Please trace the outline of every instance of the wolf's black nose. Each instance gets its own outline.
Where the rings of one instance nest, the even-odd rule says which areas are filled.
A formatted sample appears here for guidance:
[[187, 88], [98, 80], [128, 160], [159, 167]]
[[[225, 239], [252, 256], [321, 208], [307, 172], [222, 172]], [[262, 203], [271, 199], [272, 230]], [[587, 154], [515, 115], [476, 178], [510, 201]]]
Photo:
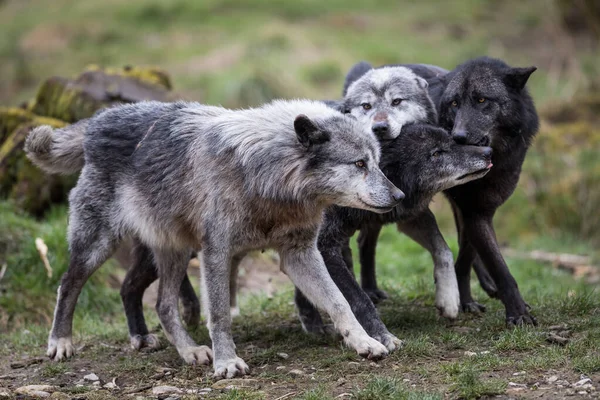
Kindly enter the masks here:
[[382, 136], [387, 134], [389, 130], [389, 126], [387, 122], [377, 122], [372, 126], [372, 130], [374, 134], [378, 136]]
[[465, 144], [467, 141], [467, 132], [463, 130], [459, 130], [453, 132], [452, 136], [455, 142], [459, 144]]
[[405, 194], [399, 189], [396, 188], [392, 193], [392, 196], [395, 201], [398, 202], [403, 199], [405, 198]]

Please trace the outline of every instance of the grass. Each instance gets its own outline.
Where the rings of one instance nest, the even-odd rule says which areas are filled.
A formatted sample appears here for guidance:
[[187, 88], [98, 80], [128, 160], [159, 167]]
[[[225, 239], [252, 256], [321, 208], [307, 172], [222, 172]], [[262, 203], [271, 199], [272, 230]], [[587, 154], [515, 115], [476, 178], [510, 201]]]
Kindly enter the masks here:
[[[284, 286], [270, 299], [259, 293], [241, 297], [242, 316], [234, 321], [234, 336], [239, 355], [253, 368], [251, 377], [258, 383], [242, 388], [210, 391], [209, 398], [274, 399], [285, 395], [298, 399], [329, 399], [345, 393], [355, 399], [436, 399], [445, 397], [471, 399], [505, 393], [510, 389], [508, 382], [530, 385], [544, 380], [550, 373], [572, 382], [579, 380], [579, 375], [600, 373], [600, 300], [595, 289], [550, 266], [529, 261], [507, 259], [524, 295], [539, 320], [539, 326], [508, 330], [504, 326], [503, 308], [499, 302], [486, 298], [474, 280], [472, 286], [475, 296], [488, 307], [488, 312], [480, 316], [461, 315], [458, 321], [451, 324], [435, 315], [431, 263], [427, 253], [391, 227], [385, 227], [378, 248], [378, 275], [390, 298], [379, 306], [380, 315], [392, 332], [405, 341], [405, 347], [378, 363], [362, 360], [352, 351], [343, 347], [336, 338], [310, 336], [303, 333], [295, 316], [292, 286]], [[78, 304], [74, 327], [77, 356], [69, 362], [56, 364], [47, 361], [18, 370], [26, 375], [31, 383], [60, 384], [65, 392], [84, 395], [88, 398], [119, 397], [125, 391], [149, 385], [167, 385], [195, 389], [209, 387], [213, 384], [209, 368], [184, 366], [174, 348], [170, 347], [159, 329], [165, 348], [153, 353], [136, 353], [129, 350], [125, 319], [118, 301], [118, 288], [106, 284], [106, 279], [119, 271], [113, 264], [101, 269], [85, 288], [91, 292]], [[59, 272], [63, 267], [54, 252], [61, 253], [64, 245], [65, 208], [56, 208], [45, 221], [35, 221], [17, 213], [9, 203], [0, 203], [0, 221], [12, 220], [10, 235], [4, 229], [3, 244], [11, 249], [7, 260], [28, 269], [13, 272], [2, 281], [6, 291], [18, 286], [26, 292], [20, 281], [25, 274], [39, 274], [37, 279], [45, 279], [45, 272], [35, 251], [29, 248], [32, 237], [39, 233], [50, 246], [52, 265]], [[0, 338], [0, 366], [25, 358], [43, 356], [49, 324], [24, 310], [3, 319], [19, 322]], [[104, 383], [115, 379], [119, 387], [116, 391], [96, 390], [89, 385], [78, 387], [74, 384], [89, 372], [95, 372]], [[565, 323], [570, 342], [563, 347], [546, 342], [549, 326]], [[52, 309], [58, 277], [49, 283], [35, 287], [36, 295]], [[210, 343], [207, 331], [203, 326], [191, 333], [199, 343]], [[160, 326], [152, 308], [146, 310], [149, 328]], [[3, 302], [16, 311], [19, 307], [3, 296]], [[94, 296], [106, 296], [98, 305], [93, 300]], [[166, 367], [171, 374], [155, 376]], [[525, 377], [512, 375], [525, 370]], [[0, 374], [15, 372], [0, 368]], [[454, 240], [448, 240], [455, 252]]]

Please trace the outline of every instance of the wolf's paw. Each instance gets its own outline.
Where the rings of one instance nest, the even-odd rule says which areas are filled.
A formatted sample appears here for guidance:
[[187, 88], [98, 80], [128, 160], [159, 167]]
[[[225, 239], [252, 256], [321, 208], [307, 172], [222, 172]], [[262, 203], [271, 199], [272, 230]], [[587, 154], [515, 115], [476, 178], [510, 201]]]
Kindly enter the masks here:
[[384, 333], [372, 336], [376, 340], [380, 343], [383, 344], [390, 353], [402, 347], [403, 346], [403, 342], [395, 336], [389, 332]]
[[537, 326], [537, 320], [534, 316], [529, 314], [529, 313], [524, 314], [526, 315], [520, 315], [516, 317], [507, 317], [506, 320], [506, 325], [510, 328], [522, 326], [529, 325]]
[[54, 338], [50, 337], [48, 343], [47, 356], [54, 361], [62, 361], [67, 359], [74, 355], [74, 349], [71, 337], [61, 338]]
[[207, 346], [189, 346], [177, 350], [187, 365], [209, 365], [213, 358], [212, 354], [212, 350]]
[[461, 305], [462, 311], [466, 313], [480, 314], [481, 313], [486, 312], [486, 306], [481, 304], [474, 301], [471, 302], [462, 304]]
[[214, 367], [215, 371], [213, 375], [214, 378], [219, 379], [227, 378], [228, 379], [233, 378], [237, 376], [243, 376], [249, 374], [250, 370], [246, 363], [241, 358], [237, 357], [235, 359], [216, 361]]
[[131, 347], [135, 350], [140, 350], [145, 348], [149, 350], [156, 350], [160, 348], [161, 344], [159, 339], [157, 335], [151, 334], [141, 335], [137, 334], [130, 337], [130, 341]]
[[376, 304], [388, 298], [389, 298], [389, 296], [386, 292], [376, 288], [366, 288], [364, 290], [370, 298], [373, 303]]
[[456, 288], [456, 291], [450, 290], [441, 290], [437, 291], [436, 296], [435, 305], [438, 310], [440, 315], [445, 318], [452, 319], [456, 319], [458, 316], [460, 308], [460, 298], [458, 288]]
[[373, 360], [377, 360], [385, 358], [389, 353], [388, 349], [383, 344], [376, 340], [368, 336], [362, 336], [352, 339], [346, 338], [346, 344], [350, 347], [355, 349], [359, 355], [365, 358]]

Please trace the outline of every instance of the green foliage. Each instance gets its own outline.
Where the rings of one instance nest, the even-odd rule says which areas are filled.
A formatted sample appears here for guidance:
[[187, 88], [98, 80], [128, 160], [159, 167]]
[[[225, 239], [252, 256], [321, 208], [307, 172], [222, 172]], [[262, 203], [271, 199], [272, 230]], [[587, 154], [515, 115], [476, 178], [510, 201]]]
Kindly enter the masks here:
[[[66, 270], [69, 262], [68, 247], [66, 239], [67, 218], [64, 207], [57, 207], [48, 214], [45, 220], [39, 222], [18, 211], [14, 205], [8, 202], [0, 202], [0, 265], [7, 264], [6, 273], [2, 281], [3, 291], [0, 297], [0, 329], [16, 329], [32, 322], [42, 322], [48, 324], [52, 318], [56, 290], [62, 275]], [[80, 295], [78, 306], [79, 313], [87, 312], [108, 317], [117, 312], [122, 312], [118, 293], [109, 286], [111, 272], [113, 268], [110, 262], [94, 274]], [[52, 277], [48, 277], [44, 265], [36, 248], [35, 241], [39, 236], [48, 247], [48, 259], [53, 270]]]

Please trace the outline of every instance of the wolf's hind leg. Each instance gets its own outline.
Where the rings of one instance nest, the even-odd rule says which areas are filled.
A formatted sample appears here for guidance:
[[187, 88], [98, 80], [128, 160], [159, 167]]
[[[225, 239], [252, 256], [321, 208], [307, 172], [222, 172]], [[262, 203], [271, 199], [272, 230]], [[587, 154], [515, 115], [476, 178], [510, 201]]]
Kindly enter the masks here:
[[142, 301], [144, 293], [148, 286], [158, 278], [158, 273], [155, 266], [151, 250], [146, 246], [137, 240], [134, 239], [132, 251], [132, 264], [129, 269], [122, 284], [120, 292], [128, 323], [130, 342], [133, 349], [138, 350], [144, 348], [155, 349], [160, 347], [160, 342], [157, 336], [149, 333], [144, 317]]
[[52, 327], [48, 341], [47, 356], [55, 361], [59, 361], [71, 357], [74, 353], [72, 342], [72, 324], [74, 312], [79, 295], [84, 285], [88, 279], [113, 253], [117, 245], [117, 241], [112, 232], [87, 209], [72, 203], [71, 207], [69, 233], [70, 253], [70, 262], [68, 270], [63, 276], [57, 292], [57, 300]]
[[298, 314], [302, 327], [305, 332], [318, 335], [334, 333], [325, 325], [319, 312], [314, 306], [297, 287], [295, 290], [295, 304], [297, 308]]
[[434, 216], [428, 208], [427, 210], [417, 216], [409, 221], [397, 223], [398, 229], [407, 235], [429, 251], [433, 259], [434, 265], [434, 279], [436, 287], [436, 297], [435, 304], [441, 315], [447, 318], [454, 319], [458, 316], [460, 305], [460, 297], [457, 279], [454, 267], [454, 261], [452, 253], [439, 230]]
[[208, 364], [212, 357], [210, 349], [206, 346], [198, 346], [183, 327], [179, 313], [178, 304], [180, 288], [186, 274], [190, 253], [188, 250], [166, 250], [153, 248], [154, 259], [158, 268], [159, 274], [159, 294], [156, 309], [163, 329], [169, 341], [174, 344], [180, 355], [187, 364], [195, 365], [198, 364]]

